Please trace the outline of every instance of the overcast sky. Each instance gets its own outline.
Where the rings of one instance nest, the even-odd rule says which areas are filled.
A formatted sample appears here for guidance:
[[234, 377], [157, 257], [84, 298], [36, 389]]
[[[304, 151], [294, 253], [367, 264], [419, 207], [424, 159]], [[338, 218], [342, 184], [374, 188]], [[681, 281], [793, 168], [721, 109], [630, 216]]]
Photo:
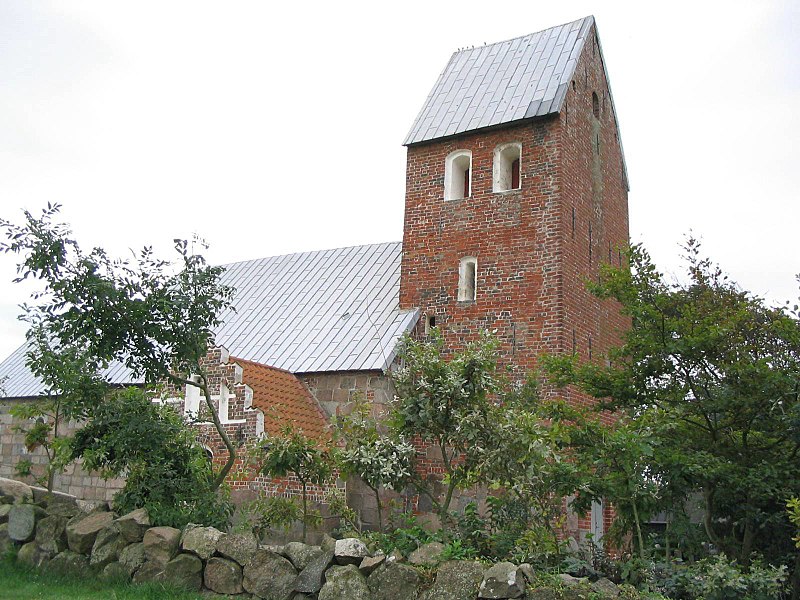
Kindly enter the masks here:
[[[631, 240], [644, 242], [664, 271], [677, 271], [680, 241], [690, 229], [704, 240], [706, 249], [742, 286], [777, 302], [797, 298], [799, 208], [797, 147], [800, 135], [800, 2], [651, 2], [634, 1], [480, 2], [187, 2], [108, 1], [18, 2], [0, 0], [0, 217], [20, 220], [22, 207], [37, 212], [49, 201], [63, 204], [62, 219], [70, 223], [82, 246], [101, 245], [117, 255], [150, 243], [167, 255], [173, 238], [199, 234], [212, 245], [206, 254], [213, 263], [222, 263], [292, 252], [402, 239], [405, 168], [404, 136], [450, 55], [460, 47], [499, 41], [595, 14], [611, 83], [631, 182]], [[12, 284], [15, 257], [0, 255], [0, 359], [24, 341], [24, 326], [15, 319], [28, 291]]]

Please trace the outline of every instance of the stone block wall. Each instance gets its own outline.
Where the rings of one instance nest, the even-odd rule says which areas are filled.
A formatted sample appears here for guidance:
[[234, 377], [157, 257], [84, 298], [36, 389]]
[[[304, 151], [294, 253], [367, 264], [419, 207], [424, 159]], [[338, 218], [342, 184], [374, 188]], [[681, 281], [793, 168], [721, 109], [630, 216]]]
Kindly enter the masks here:
[[[30, 421], [17, 419], [11, 415], [11, 407], [18, 403], [35, 401], [31, 399], [12, 399], [0, 401], [0, 477], [18, 478], [15, 467], [22, 460], [30, 460], [33, 464], [33, 471], [38, 477], [43, 474], [47, 459], [44, 449], [40, 448], [29, 451], [26, 447], [24, 441], [25, 434], [16, 430], [17, 426], [25, 428], [31, 425]], [[110, 501], [113, 497], [124, 485], [124, 480], [116, 478], [105, 480], [96, 472], [88, 472], [83, 469], [79, 461], [70, 465], [62, 473], [55, 475], [54, 484], [55, 490], [73, 495], [81, 499]], [[80, 428], [80, 424], [73, 421], [61, 425], [61, 430], [70, 435]], [[25, 482], [33, 484], [35, 480], [30, 476]]]

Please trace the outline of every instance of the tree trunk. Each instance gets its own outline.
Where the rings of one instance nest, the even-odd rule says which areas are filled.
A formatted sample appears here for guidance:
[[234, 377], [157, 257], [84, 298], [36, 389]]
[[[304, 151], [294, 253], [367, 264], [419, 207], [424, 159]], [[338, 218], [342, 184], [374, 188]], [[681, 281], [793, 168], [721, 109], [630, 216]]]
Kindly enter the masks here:
[[641, 526], [638, 510], [636, 502], [633, 498], [631, 501], [637, 535], [637, 539], [639, 548], [639, 555], [641, 559], [645, 559], [645, 551]]
[[184, 383], [200, 387], [205, 399], [206, 405], [209, 410], [211, 418], [216, 430], [220, 436], [229, 454], [227, 461], [220, 471], [216, 475], [212, 484], [212, 491], [216, 490], [221, 486], [234, 464], [236, 459], [236, 451], [226, 432], [212, 403], [205, 374], [201, 372], [202, 384], [200, 385], [190, 380], [180, 380]]

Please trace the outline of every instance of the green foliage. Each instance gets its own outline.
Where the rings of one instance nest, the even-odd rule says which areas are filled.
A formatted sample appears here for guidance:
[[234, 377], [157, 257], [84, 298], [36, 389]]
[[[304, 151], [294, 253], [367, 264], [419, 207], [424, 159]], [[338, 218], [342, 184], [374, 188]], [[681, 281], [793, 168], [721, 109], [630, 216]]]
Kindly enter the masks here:
[[259, 473], [273, 477], [285, 477], [291, 474], [302, 484], [302, 511], [303, 541], [307, 540], [307, 526], [315, 524], [318, 519], [308, 505], [308, 485], [323, 485], [333, 474], [333, 459], [329, 450], [321, 447], [314, 441], [308, 438], [300, 431], [288, 426], [282, 430], [282, 435], [266, 438], [255, 449], [255, 461]]
[[194, 432], [188, 428], [174, 409], [152, 402], [147, 393], [138, 388], [128, 388], [113, 393], [93, 411], [91, 421], [76, 433], [71, 443], [71, 459], [82, 458], [86, 468], [100, 471], [107, 477], [126, 475], [125, 487], [114, 497], [114, 508], [121, 514], [140, 507], [146, 508], [152, 521], [157, 524], [181, 527], [190, 522], [225, 527], [232, 513], [232, 506], [221, 491], [215, 492], [213, 485], [214, 478], [210, 463], [201, 447], [197, 444]]
[[378, 530], [383, 530], [381, 489], [400, 491], [411, 481], [414, 470], [415, 448], [400, 434], [385, 433], [379, 430], [378, 424], [369, 415], [370, 405], [362, 401], [357, 403], [349, 415], [335, 419], [336, 435], [342, 446], [336, 454], [336, 460], [343, 474], [357, 475], [373, 491], [376, 502], [378, 518]]
[[600, 406], [623, 414], [623, 438], [606, 437], [613, 444], [597, 453], [613, 457], [621, 443], [623, 461], [607, 462], [606, 489], [621, 510], [658, 510], [682, 505], [686, 498], [698, 493], [704, 502], [704, 527], [709, 542], [746, 564], [752, 552], [761, 551], [771, 562], [780, 562], [791, 549], [791, 532], [785, 519], [783, 499], [800, 494], [800, 470], [796, 469], [800, 447], [800, 321], [786, 310], [768, 307], [763, 300], [740, 289], [707, 259], [700, 256], [698, 243], [690, 239], [686, 247], [687, 283], [667, 283], [641, 247], [633, 247], [630, 254], [631, 269], [605, 268], [600, 283], [590, 286], [599, 297], [616, 299], [632, 323], [621, 347], [609, 353], [609, 364], [580, 364], [573, 356], [550, 359], [547, 366], [556, 384], [574, 383], [601, 400]]
[[[325, 495], [325, 501], [332, 517], [338, 517], [340, 521], [339, 531], [345, 531], [349, 534], [361, 535], [362, 531], [360, 520], [357, 512], [348, 505], [346, 495], [342, 489], [337, 487], [326, 490]], [[351, 538], [351, 535], [346, 536]]]
[[237, 526], [237, 529], [243, 529], [252, 530], [260, 540], [265, 531], [273, 528], [288, 531], [294, 523], [301, 521], [303, 517], [302, 509], [296, 501], [290, 498], [274, 496], [268, 496], [261, 492], [256, 500], [244, 503], [240, 507], [243, 519]]
[[751, 600], [773, 600], [781, 597], [784, 591], [787, 579], [786, 567], [766, 567], [759, 563], [754, 563], [746, 570], [741, 568], [736, 562], [728, 560], [723, 554], [701, 560], [686, 567], [674, 569], [668, 568], [662, 572], [661, 579], [654, 580], [654, 588], [672, 598], [696, 598], [706, 600], [729, 600], [735, 598]]
[[443, 549], [439, 557], [440, 561], [457, 560], [469, 560], [477, 558], [478, 554], [476, 549], [468, 545], [464, 545], [461, 540], [455, 539], [445, 544]]
[[392, 430], [398, 434], [410, 437], [419, 436], [423, 441], [431, 443], [438, 449], [444, 470], [446, 489], [443, 498], [434, 492], [430, 482], [416, 476], [412, 482], [419, 492], [430, 498], [443, 522], [447, 519], [450, 503], [455, 490], [476, 481], [487, 442], [490, 438], [492, 397], [503, 385], [497, 369], [497, 341], [486, 332], [477, 343], [469, 344], [464, 350], [445, 357], [443, 338], [435, 327], [429, 340], [404, 339], [400, 349], [401, 367], [392, 373], [396, 396], [390, 421]]
[[796, 529], [796, 534], [793, 539], [797, 548], [800, 549], [800, 498], [794, 497], [787, 501], [787, 507], [789, 519]]
[[420, 525], [416, 516], [410, 513], [393, 513], [390, 525], [386, 532], [372, 532], [368, 534], [369, 541], [373, 543], [385, 554], [389, 554], [396, 549], [404, 555], [409, 554], [424, 544], [435, 541], [442, 541], [441, 533], [430, 532]]
[[[185, 240], [175, 240], [177, 265], [155, 257], [152, 248], [146, 247], [129, 260], [112, 259], [101, 247], [83, 252], [66, 225], [51, 222], [59, 209], [59, 205], [49, 205], [38, 218], [25, 210], [22, 226], [0, 219], [0, 228], [8, 240], [0, 245], [1, 252], [20, 254], [16, 281], [36, 280], [40, 288], [33, 295], [34, 304], [25, 306], [25, 318], [33, 325], [28, 339], [44, 340], [45, 344], [34, 344], [28, 358], [32, 369], [50, 369], [48, 349], [54, 349], [56, 359], [79, 350], [81, 375], [95, 374], [115, 359], [131, 369], [133, 375], [153, 384], [169, 381], [179, 386], [198, 385], [211, 409], [207, 382], [201, 364], [221, 315], [230, 306], [233, 290], [218, 283], [223, 268], [208, 266], [202, 256], [194, 253]], [[213, 488], [219, 487], [235, 461], [235, 451], [214, 410], [208, 412], [229, 453], [228, 460], [213, 481]], [[46, 382], [52, 390], [68, 395], [74, 387], [83, 395], [87, 384], [94, 387], [95, 381], [71, 383], [71, 373], [64, 374], [55, 369], [52, 382]], [[200, 377], [199, 385], [189, 377], [194, 374]]]

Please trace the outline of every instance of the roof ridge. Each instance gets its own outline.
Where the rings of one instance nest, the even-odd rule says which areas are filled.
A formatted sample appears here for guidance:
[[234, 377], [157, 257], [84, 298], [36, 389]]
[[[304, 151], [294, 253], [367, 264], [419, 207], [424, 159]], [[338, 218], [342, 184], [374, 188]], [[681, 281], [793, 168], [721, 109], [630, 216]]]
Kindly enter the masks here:
[[363, 244], [359, 244], [329, 248], [291, 252], [236, 261], [221, 264], [216, 266], [223, 267], [229, 267], [235, 265], [262, 260], [274, 258], [278, 258], [306, 254], [316, 254], [326, 252], [345, 250], [356, 248], [376, 247], [377, 246], [402, 244], [402, 241], [390, 241], [386, 242], [378, 242]]
[[464, 47], [463, 49], [454, 51], [452, 55], [456, 55], [468, 51], [484, 47], [488, 47], [515, 41], [526, 37], [535, 35], [554, 29], [575, 23], [584, 21], [587, 19], [595, 20], [593, 15], [587, 15], [587, 16], [562, 23], [537, 31], [528, 33], [480, 46], [474, 46]]
[[229, 361], [237, 363], [245, 363], [256, 366], [267, 368], [276, 371], [285, 373], [291, 375], [296, 378], [297, 376], [292, 372], [286, 369], [276, 367], [255, 361], [236, 357], [232, 356], [229, 356]]

